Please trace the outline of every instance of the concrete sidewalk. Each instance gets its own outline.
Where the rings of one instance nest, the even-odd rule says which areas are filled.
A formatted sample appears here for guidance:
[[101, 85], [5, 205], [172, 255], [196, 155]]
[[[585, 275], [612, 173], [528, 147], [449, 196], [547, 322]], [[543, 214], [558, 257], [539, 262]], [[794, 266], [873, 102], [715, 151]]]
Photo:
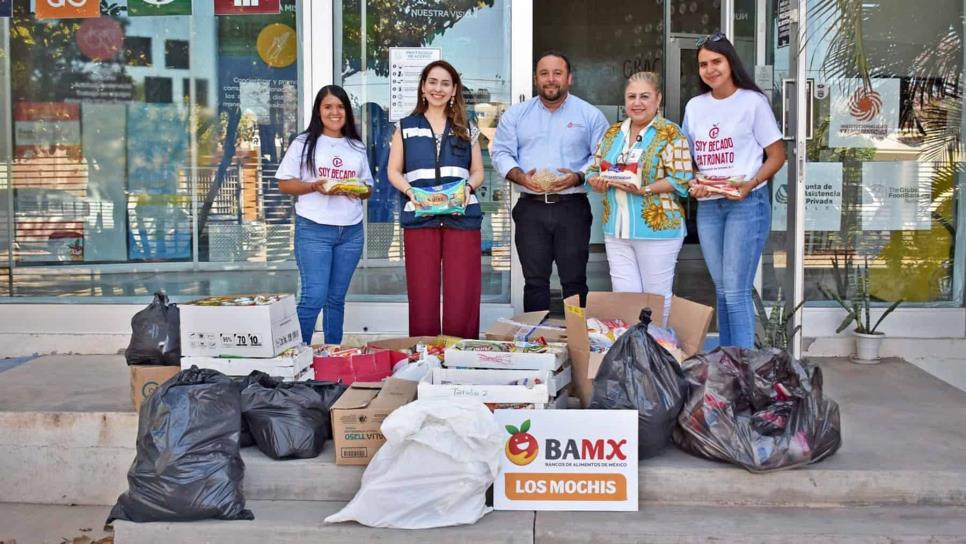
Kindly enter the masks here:
[[[255, 522], [208, 522], [161, 524], [121, 524], [116, 527], [118, 543], [208, 542], [225, 544], [382, 541], [431, 543], [464, 540], [476, 542], [792, 542], [966, 542], [966, 466], [963, 453], [966, 449], [966, 394], [910, 364], [894, 359], [875, 366], [855, 365], [841, 358], [815, 360], [823, 368], [826, 394], [840, 404], [844, 446], [830, 459], [801, 469], [763, 475], [693, 457], [670, 447], [659, 456], [639, 463], [641, 510], [637, 513], [493, 513], [474, 526], [441, 530], [408, 532], [371, 530], [354, 524], [323, 525], [320, 518], [352, 498], [358, 488], [362, 468], [335, 466], [331, 445], [316, 459], [277, 462], [250, 447], [242, 451], [246, 466], [244, 488]], [[126, 484], [124, 475], [133, 458], [137, 419], [130, 405], [129, 374], [121, 356], [43, 356], [0, 372], [0, 499], [9, 503], [47, 503], [44, 507], [0, 503], [0, 539], [16, 537], [8, 527], [37, 532], [35, 540], [20, 536], [17, 542], [42, 542], [74, 527], [101, 529], [104, 515]], [[46, 527], [43, 518], [76, 520]], [[100, 505], [60, 511], [69, 504]]]

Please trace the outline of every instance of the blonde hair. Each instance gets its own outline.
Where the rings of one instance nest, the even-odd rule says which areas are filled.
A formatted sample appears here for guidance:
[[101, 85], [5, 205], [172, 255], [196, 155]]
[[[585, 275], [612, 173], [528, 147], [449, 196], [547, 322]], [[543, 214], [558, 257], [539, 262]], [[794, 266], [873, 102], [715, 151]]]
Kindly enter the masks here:
[[661, 78], [656, 72], [641, 71], [633, 74], [626, 80], [625, 89], [633, 82], [646, 82], [652, 84], [656, 91], [661, 95]]

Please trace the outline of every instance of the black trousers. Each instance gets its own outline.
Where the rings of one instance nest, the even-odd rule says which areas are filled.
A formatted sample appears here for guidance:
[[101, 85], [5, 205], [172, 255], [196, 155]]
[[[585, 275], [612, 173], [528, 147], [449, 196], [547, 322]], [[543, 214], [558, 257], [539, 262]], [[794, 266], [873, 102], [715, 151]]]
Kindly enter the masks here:
[[575, 294], [580, 295], [581, 306], [585, 306], [588, 289], [586, 276], [591, 228], [593, 217], [588, 199], [585, 195], [574, 195], [550, 204], [540, 200], [520, 198], [512, 211], [512, 217], [516, 225], [515, 244], [525, 280], [524, 291], [524, 311], [541, 311], [550, 309], [550, 279], [553, 263], [556, 262], [564, 299]]

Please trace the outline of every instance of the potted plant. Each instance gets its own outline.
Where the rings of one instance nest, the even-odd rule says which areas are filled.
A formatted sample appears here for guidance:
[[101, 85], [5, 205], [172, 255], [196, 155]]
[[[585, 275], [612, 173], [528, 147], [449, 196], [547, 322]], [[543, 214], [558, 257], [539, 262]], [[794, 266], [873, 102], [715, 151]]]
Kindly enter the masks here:
[[783, 300], [781, 288], [779, 287], [776, 295], [776, 299], [770, 310], [766, 308], [757, 289], [753, 289], [752, 295], [758, 318], [759, 327], [756, 333], [755, 345], [756, 349], [776, 348], [787, 352], [791, 341], [801, 330], [801, 325], [796, 326], [794, 330], [788, 332], [788, 321], [804, 304], [804, 300], [790, 310], [787, 309], [787, 303]]
[[855, 291], [850, 301], [845, 301], [843, 297], [821, 286], [819, 288], [823, 295], [839, 304], [847, 313], [846, 317], [836, 330], [839, 334], [854, 322], [855, 350], [851, 359], [856, 363], [878, 363], [881, 343], [886, 334], [878, 330], [878, 325], [902, 303], [902, 299], [893, 302], [872, 325], [871, 318], [871, 299], [869, 291], [868, 257], [863, 266], [854, 270], [852, 284]]

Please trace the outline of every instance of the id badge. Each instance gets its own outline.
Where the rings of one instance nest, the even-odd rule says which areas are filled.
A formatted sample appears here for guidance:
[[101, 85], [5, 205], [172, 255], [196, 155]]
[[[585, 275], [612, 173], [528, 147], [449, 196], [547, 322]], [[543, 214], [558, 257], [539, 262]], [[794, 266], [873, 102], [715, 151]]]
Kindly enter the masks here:
[[643, 154], [643, 150], [639, 148], [633, 148], [628, 152], [627, 162], [632, 164], [639, 162]]

